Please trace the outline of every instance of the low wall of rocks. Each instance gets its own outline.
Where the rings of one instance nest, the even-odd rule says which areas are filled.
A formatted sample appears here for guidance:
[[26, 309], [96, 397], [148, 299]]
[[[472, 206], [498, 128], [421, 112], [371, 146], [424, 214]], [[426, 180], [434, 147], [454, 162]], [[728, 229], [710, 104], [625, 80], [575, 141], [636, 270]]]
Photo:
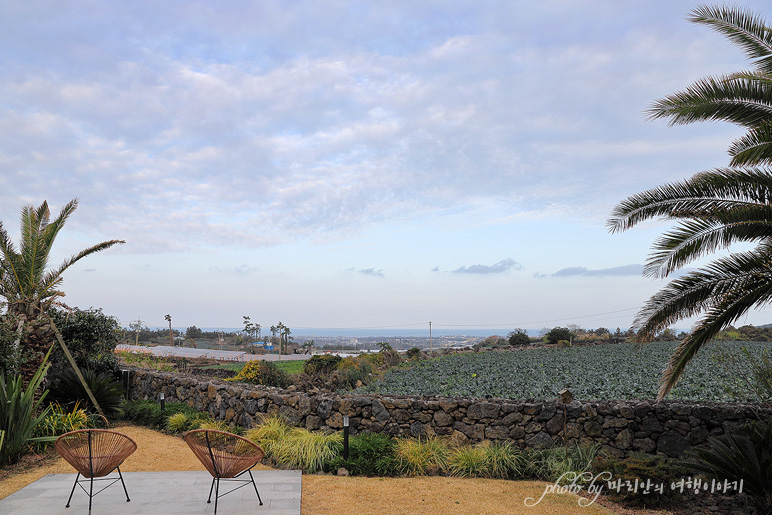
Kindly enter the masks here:
[[704, 443], [708, 437], [720, 434], [749, 420], [772, 415], [772, 410], [741, 404], [698, 403], [675, 401], [574, 401], [565, 406], [559, 401], [521, 401], [517, 400], [345, 394], [309, 393], [192, 377], [188, 375], [132, 369], [129, 382], [129, 399], [157, 399], [162, 391], [167, 402], [178, 401], [210, 414], [217, 419], [247, 427], [257, 424], [263, 414], [278, 414], [294, 424], [313, 430], [338, 430], [342, 428], [344, 415], [350, 416], [350, 433], [377, 432], [398, 436], [444, 435], [459, 443], [473, 443], [485, 440], [512, 440], [522, 448], [538, 448], [562, 443], [565, 437], [569, 442], [598, 443], [607, 453], [623, 457], [637, 451], [678, 457], [688, 448]]

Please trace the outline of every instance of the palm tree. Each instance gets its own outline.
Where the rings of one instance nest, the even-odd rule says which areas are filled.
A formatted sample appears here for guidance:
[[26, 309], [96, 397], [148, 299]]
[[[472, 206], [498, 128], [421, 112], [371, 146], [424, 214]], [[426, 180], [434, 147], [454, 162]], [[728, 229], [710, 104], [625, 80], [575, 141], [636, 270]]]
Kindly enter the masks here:
[[21, 237], [18, 250], [0, 221], [0, 296], [4, 301], [8, 315], [19, 318], [19, 334], [23, 325], [27, 326], [22, 346], [31, 359], [22, 368], [22, 375], [26, 380], [33, 376], [54, 337], [53, 328], [45, 313], [64, 293], [59, 288], [63, 280], [64, 271], [82, 258], [124, 242], [119, 240], [106, 241], [85, 249], [63, 261], [57, 268], [46, 270], [53, 243], [68, 218], [77, 207], [77, 198], [63, 207], [59, 215], [52, 221], [47, 201], [36, 208], [30, 205], [23, 207], [21, 214]]
[[717, 78], [708, 77], [680, 92], [655, 102], [649, 112], [650, 118], [669, 118], [672, 125], [708, 120], [726, 120], [748, 128], [748, 132], [730, 146], [731, 167], [700, 173], [687, 180], [668, 184], [631, 196], [615, 207], [607, 224], [612, 232], [624, 231], [648, 219], [678, 220], [679, 224], [654, 242], [652, 253], [643, 271], [646, 276], [664, 278], [697, 259], [738, 242], [754, 243], [756, 248], [749, 251], [732, 253], [675, 279], [648, 301], [635, 320], [638, 341], [646, 341], [680, 319], [702, 315], [692, 332], [678, 345], [663, 374], [658, 395], [661, 400], [675, 385], [689, 362], [704, 344], [755, 306], [760, 306], [772, 300], [772, 170], [753, 167], [772, 163], [772, 32], [757, 15], [735, 8], [703, 7], [692, 11], [690, 21], [710, 26], [740, 46], [748, 57], [754, 60], [754, 70]]

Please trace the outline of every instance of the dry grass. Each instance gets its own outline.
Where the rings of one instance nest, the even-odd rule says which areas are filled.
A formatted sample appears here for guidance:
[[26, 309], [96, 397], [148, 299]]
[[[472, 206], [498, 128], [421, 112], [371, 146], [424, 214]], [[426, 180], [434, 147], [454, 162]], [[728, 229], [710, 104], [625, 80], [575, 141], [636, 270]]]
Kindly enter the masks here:
[[[449, 514], [508, 514], [526, 513], [532, 515], [560, 513], [590, 515], [614, 513], [596, 504], [589, 507], [579, 507], [576, 497], [568, 495], [548, 495], [537, 507], [526, 507], [522, 501], [528, 497], [539, 498], [547, 483], [535, 482], [437, 477], [395, 478], [372, 478], [307, 475], [303, 477], [302, 514], [307, 515], [325, 514], [346, 515], [371, 515], [387, 513], [414, 514], [436, 513]], [[122, 466], [122, 471], [199, 471], [203, 468], [180, 437], [166, 435], [143, 427], [125, 425], [117, 429], [137, 441], [138, 449]], [[27, 459], [18, 466], [0, 470], [0, 499], [5, 497], [47, 474], [75, 473], [68, 464], [55, 456]]]

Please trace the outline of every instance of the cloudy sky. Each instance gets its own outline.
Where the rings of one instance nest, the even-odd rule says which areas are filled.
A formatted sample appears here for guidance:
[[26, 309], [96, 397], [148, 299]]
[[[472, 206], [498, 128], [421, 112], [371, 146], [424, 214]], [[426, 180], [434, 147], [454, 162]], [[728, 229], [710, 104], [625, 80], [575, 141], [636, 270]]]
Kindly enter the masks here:
[[[150, 325], [162, 325], [168, 312], [175, 326], [238, 327], [244, 314], [266, 327], [280, 320], [290, 327], [421, 327], [431, 320], [435, 328], [492, 327], [503, 334], [515, 327], [536, 328], [570, 324], [628, 328], [642, 303], [665, 283], [639, 275], [651, 243], [668, 226], [654, 222], [622, 234], [609, 234], [604, 223], [615, 204], [630, 194], [727, 163], [726, 147], [743, 131], [726, 123], [671, 127], [664, 121], [647, 121], [644, 112], [653, 101], [704, 76], [748, 68], [740, 51], [720, 35], [684, 20], [697, 3], [676, 0], [454, 1], [140, 1], [132, 2], [7, 0], [0, 5], [0, 219], [15, 239], [21, 205], [48, 201], [54, 211], [76, 196], [81, 203], [60, 237], [52, 265], [84, 247], [108, 239], [126, 239], [126, 244], [82, 261], [67, 271], [63, 286], [69, 306], [100, 307], [125, 323], [140, 317]], [[750, 313], [748, 323], [772, 323], [770, 310]], [[763, 2], [750, 0], [742, 5], [765, 15]]]

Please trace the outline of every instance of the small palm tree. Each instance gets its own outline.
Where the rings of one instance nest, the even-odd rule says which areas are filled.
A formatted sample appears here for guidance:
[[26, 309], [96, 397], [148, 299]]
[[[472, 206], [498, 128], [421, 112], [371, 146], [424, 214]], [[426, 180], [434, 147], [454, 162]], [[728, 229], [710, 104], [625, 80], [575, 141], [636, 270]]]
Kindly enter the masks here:
[[725, 120], [747, 127], [749, 131], [729, 148], [732, 168], [724, 168], [698, 174], [688, 180], [664, 185], [632, 196], [617, 205], [607, 223], [612, 232], [624, 231], [648, 219], [677, 220], [679, 224], [654, 242], [652, 254], [644, 269], [644, 276], [663, 278], [700, 258], [738, 242], [756, 244], [753, 250], [731, 254], [675, 279], [648, 301], [635, 320], [639, 340], [646, 341], [679, 320], [702, 314], [702, 318], [676, 349], [663, 375], [658, 395], [660, 400], [673, 388], [689, 362], [704, 344], [751, 309], [772, 301], [772, 170], [752, 167], [772, 163], [772, 32], [759, 17], [741, 9], [702, 6], [693, 11], [690, 20], [713, 28], [740, 46], [748, 57], [754, 60], [754, 70], [720, 77], [708, 77], [682, 91], [656, 102], [648, 112], [651, 118], [668, 118], [673, 125], [706, 120]]
[[38, 367], [45, 352], [54, 340], [49, 321], [43, 315], [64, 293], [60, 288], [65, 270], [84, 257], [124, 242], [120, 240], [106, 241], [83, 250], [65, 260], [57, 268], [47, 270], [50, 252], [56, 238], [68, 218], [77, 207], [77, 198], [63, 207], [59, 215], [52, 221], [47, 201], [36, 208], [30, 205], [23, 207], [21, 215], [21, 237], [18, 250], [0, 221], [0, 294], [9, 315], [18, 317], [28, 329], [22, 346], [33, 359], [22, 368], [22, 376], [29, 379]]

